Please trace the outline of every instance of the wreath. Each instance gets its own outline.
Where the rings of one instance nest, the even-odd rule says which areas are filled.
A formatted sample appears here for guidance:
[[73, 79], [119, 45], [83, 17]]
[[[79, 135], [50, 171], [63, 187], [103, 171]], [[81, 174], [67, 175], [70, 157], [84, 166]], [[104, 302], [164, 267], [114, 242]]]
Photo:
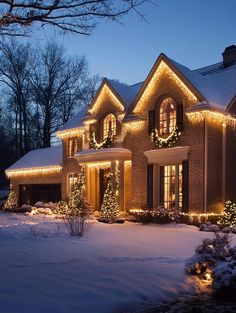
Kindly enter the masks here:
[[179, 138], [181, 134], [181, 131], [176, 127], [172, 133], [166, 138], [163, 138], [158, 135], [158, 132], [156, 128], [152, 130], [151, 135], [152, 143], [153, 141], [156, 145], [156, 146], [160, 148], [165, 147], [171, 147]]
[[112, 131], [108, 131], [108, 135], [107, 136], [101, 143], [97, 143], [95, 136], [95, 131], [91, 131], [90, 136], [89, 145], [90, 149], [96, 149], [109, 148], [112, 144], [114, 142], [115, 136], [113, 136]]

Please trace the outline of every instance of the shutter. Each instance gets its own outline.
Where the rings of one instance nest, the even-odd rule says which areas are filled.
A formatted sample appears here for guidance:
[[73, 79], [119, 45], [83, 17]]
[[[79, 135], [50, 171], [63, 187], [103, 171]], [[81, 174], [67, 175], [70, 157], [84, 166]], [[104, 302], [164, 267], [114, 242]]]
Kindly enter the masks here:
[[164, 203], [164, 166], [160, 166], [160, 205], [162, 205], [163, 207]]
[[151, 134], [152, 130], [156, 127], [155, 122], [155, 112], [156, 111], [152, 110], [150, 111], [149, 112], [149, 134]]
[[153, 164], [148, 164], [147, 167], [147, 206], [149, 209], [153, 208]]
[[183, 129], [183, 104], [179, 104], [177, 107], [177, 126], [180, 131], [184, 130]]
[[182, 211], [184, 212], [188, 212], [189, 206], [189, 163], [186, 159], [182, 164], [183, 168], [182, 169], [182, 176], [183, 174], [182, 180], [183, 200], [182, 207]]

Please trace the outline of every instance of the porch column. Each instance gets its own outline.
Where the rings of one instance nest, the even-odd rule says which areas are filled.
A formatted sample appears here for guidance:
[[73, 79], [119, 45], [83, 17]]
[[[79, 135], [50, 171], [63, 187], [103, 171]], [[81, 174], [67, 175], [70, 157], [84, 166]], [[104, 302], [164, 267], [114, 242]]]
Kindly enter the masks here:
[[124, 188], [125, 184], [124, 165], [124, 161], [119, 161], [119, 199], [118, 199], [120, 211], [124, 211], [125, 209], [125, 192]]
[[160, 169], [159, 171], [160, 167], [159, 164], [155, 163], [153, 163], [153, 208], [157, 208], [160, 204]]
[[113, 190], [115, 190], [116, 180], [116, 161], [112, 161], [111, 164], [111, 168], [112, 180], [112, 184]]
[[91, 202], [90, 195], [90, 175], [89, 166], [87, 165], [85, 165], [85, 194], [88, 201], [89, 202]]

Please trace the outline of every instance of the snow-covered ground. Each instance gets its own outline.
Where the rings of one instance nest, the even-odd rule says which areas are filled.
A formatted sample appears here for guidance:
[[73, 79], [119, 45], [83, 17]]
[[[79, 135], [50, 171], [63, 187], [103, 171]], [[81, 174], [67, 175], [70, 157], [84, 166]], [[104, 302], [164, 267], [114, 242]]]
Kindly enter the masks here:
[[212, 236], [208, 233], [200, 232], [196, 227], [181, 225], [166, 225], [162, 226], [154, 225], [144, 225], [128, 223], [111, 225], [100, 223], [95, 223], [90, 233], [82, 238], [71, 238], [66, 232], [63, 222], [47, 217], [27, 217], [23, 215], [14, 216], [6, 213], [0, 213], [0, 312], [13, 313], [26, 313], [30, 312], [39, 313], [58, 313], [63, 312], [95, 313], [122, 312], [122, 308], [133, 307], [148, 299], [155, 301], [167, 299], [179, 294], [195, 292], [197, 288], [196, 280], [184, 275], [184, 260], [193, 254], [195, 248], [203, 238]]

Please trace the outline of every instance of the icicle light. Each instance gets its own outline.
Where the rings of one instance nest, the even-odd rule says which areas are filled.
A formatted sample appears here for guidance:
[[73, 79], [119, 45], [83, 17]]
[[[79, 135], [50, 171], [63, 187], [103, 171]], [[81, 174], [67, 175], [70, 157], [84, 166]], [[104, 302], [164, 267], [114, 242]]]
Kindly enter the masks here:
[[158, 89], [158, 85], [164, 76], [167, 77], [174, 82], [177, 86], [185, 95], [189, 101], [189, 102], [193, 103], [197, 103], [198, 99], [182, 81], [170, 68], [166, 63], [162, 60], [159, 65], [153, 76], [152, 76], [150, 81], [145, 90], [138, 101], [133, 111], [136, 114], [142, 112], [149, 98], [155, 94]]
[[98, 97], [92, 107], [88, 112], [92, 114], [96, 114], [100, 106], [106, 102], [106, 101], [111, 99], [113, 104], [116, 106], [119, 111], [124, 111], [124, 107], [123, 105], [118, 99], [106, 83], [104, 85]]
[[190, 112], [186, 112], [188, 119], [193, 123], [197, 123], [202, 122], [205, 118], [209, 121], [215, 123], [220, 123], [224, 125], [230, 125], [234, 127], [235, 129], [236, 123], [236, 118], [230, 115], [222, 113], [209, 110], [201, 110], [203, 111]]
[[13, 170], [7, 170], [6, 173], [7, 177], [25, 176], [44, 175], [53, 174], [57, 174], [61, 172], [62, 170], [62, 166], [48, 166], [44, 167], [39, 167], [25, 168]]
[[82, 136], [84, 133], [84, 127], [79, 127], [81, 128], [74, 128], [66, 130], [58, 131], [56, 133], [57, 137], [61, 139], [63, 139], [75, 137]]

